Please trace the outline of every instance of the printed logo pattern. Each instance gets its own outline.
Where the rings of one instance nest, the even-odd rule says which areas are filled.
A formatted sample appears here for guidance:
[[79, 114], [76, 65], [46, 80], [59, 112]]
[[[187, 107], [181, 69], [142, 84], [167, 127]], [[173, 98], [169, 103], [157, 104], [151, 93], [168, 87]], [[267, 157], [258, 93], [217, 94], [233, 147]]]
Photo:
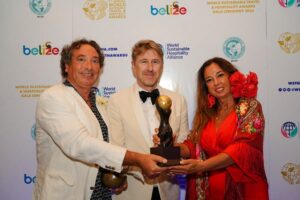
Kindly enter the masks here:
[[158, 15], [167, 15], [171, 16], [180, 15], [185, 15], [187, 12], [187, 8], [182, 6], [179, 6], [179, 3], [176, 1], [171, 4], [164, 7], [162, 7], [158, 8], [152, 5], [151, 4], [150, 9], [151, 15], [155, 16]]
[[91, 19], [93, 20], [97, 20], [101, 19], [106, 16], [106, 10], [108, 7], [108, 5], [106, 1], [102, 0], [86, 0], [83, 6], [83, 10], [86, 15]]
[[288, 138], [292, 138], [296, 136], [298, 131], [298, 128], [296, 124], [292, 122], [286, 122], [282, 125], [281, 130], [281, 132], [284, 137]]
[[297, 52], [300, 51], [300, 33], [293, 34], [288, 32], [284, 32], [286, 33], [281, 34], [279, 38], [278, 43], [281, 49], [285, 52], [289, 54], [292, 54]]
[[282, 167], [281, 174], [285, 181], [286, 181], [290, 184], [300, 184], [300, 164], [288, 163]]
[[278, 0], [279, 4], [283, 7], [287, 8], [291, 7], [295, 4], [296, 6], [297, 7], [299, 7], [300, 5], [300, 0], [297, 0], [297, 2], [296, 5], [295, 2], [296, 2], [296, 0]]
[[223, 47], [223, 51], [226, 57], [230, 58], [232, 60], [230, 61], [235, 61], [243, 56], [243, 55], [245, 51], [245, 46], [244, 41], [237, 37], [230, 37], [224, 42]]
[[37, 15], [39, 16], [37, 17], [42, 17], [46, 14], [47, 14], [51, 7], [51, 0], [30, 0], [29, 2], [29, 6], [32, 12], [36, 14]]
[[84, 12], [87, 17], [93, 20], [100, 20], [107, 16], [108, 16], [109, 19], [122, 19], [126, 18], [126, 4], [125, 0], [108, 0], [110, 1], [102, 0], [85, 0], [85, 1], [82, 8]]

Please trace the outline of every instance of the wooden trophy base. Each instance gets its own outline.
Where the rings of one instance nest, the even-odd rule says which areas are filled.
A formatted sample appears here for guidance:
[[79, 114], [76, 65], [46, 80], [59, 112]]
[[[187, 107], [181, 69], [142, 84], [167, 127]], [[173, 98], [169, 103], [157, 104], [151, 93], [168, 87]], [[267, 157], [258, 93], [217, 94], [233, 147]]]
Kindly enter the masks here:
[[159, 166], [165, 167], [169, 166], [180, 165], [180, 159], [181, 161], [180, 152], [180, 147], [176, 147], [170, 146], [172, 147], [154, 147], [150, 148], [150, 153], [153, 154], [158, 155], [167, 159], [167, 163], [158, 163]]

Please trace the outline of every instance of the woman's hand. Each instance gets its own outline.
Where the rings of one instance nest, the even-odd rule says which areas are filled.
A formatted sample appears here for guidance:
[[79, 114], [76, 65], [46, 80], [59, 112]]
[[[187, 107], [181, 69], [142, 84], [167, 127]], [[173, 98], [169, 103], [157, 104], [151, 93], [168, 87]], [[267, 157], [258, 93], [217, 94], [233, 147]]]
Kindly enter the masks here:
[[180, 165], [174, 166], [172, 166], [168, 168], [168, 172], [172, 174], [194, 174], [192, 173], [202, 174], [204, 171], [204, 161], [202, 160], [192, 159], [188, 159], [186, 160], [182, 160], [180, 163]]

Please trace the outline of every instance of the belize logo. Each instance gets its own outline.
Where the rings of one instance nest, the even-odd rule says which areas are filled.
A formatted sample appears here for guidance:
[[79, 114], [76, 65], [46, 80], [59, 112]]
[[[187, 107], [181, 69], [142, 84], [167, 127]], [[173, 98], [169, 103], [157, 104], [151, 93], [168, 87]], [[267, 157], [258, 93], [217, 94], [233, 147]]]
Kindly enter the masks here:
[[286, 122], [282, 125], [281, 130], [281, 132], [284, 137], [288, 138], [292, 138], [296, 136], [298, 131], [298, 128], [296, 124], [292, 122]]
[[176, 1], [169, 5], [164, 6], [166, 7], [157, 8], [152, 5], [151, 4], [150, 9], [151, 15], [157, 16], [155, 15], [171, 15], [169, 16], [176, 15], [185, 15], [187, 12], [187, 8], [183, 6], [179, 6], [179, 2]]
[[282, 167], [281, 172], [281, 174], [285, 181], [286, 181], [290, 184], [300, 184], [300, 164], [296, 165], [298, 164], [291, 163], [287, 163]]
[[293, 34], [288, 32], [284, 32], [286, 33], [281, 34], [279, 38], [278, 43], [281, 49], [285, 52], [289, 54], [295, 53], [299, 51], [300, 51], [300, 33], [297, 33]]
[[230, 37], [224, 42], [223, 47], [223, 51], [226, 57], [230, 58], [232, 60], [230, 61], [235, 61], [241, 57], [242, 57], [245, 51], [245, 46], [244, 41], [237, 37]]
[[46, 14], [47, 14], [51, 7], [51, 0], [30, 0], [29, 3], [30, 8], [32, 12], [36, 14], [38, 17], [42, 17]]
[[24, 45], [22, 46], [23, 54], [27, 56], [30, 55], [58, 55], [59, 53], [59, 48], [57, 47], [53, 47], [53, 46], [50, 41], [46, 42], [44, 43], [46, 44], [41, 44], [37, 46], [39, 47], [34, 47], [32, 48]]
[[[295, 1], [297, 0], [278, 0], [279, 4], [283, 7], [287, 8], [291, 7], [295, 4], [296, 7], [300, 7], [300, 0]], [[296, 1], [296, 5], [295, 3]]]

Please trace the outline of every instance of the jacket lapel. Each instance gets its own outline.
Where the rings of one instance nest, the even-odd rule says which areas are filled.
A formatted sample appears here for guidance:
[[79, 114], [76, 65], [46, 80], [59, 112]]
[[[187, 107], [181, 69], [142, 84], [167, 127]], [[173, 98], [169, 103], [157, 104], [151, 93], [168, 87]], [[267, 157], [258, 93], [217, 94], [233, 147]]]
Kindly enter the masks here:
[[[78, 102], [75, 104], [78, 108], [78, 116], [81, 121], [85, 126], [88, 130], [88, 131], [92, 136], [96, 136], [102, 140], [103, 140], [102, 135], [98, 134], [101, 131], [99, 123], [97, 119], [92, 111], [82, 98], [73, 88], [69, 87], [68, 86], [68, 91], [73, 97], [74, 101]], [[100, 110], [101, 114], [102, 116], [102, 112]], [[93, 121], [92, 123], [90, 122]]]
[[135, 115], [137, 120], [137, 124], [138, 124], [141, 132], [136, 134], [142, 134], [145, 140], [149, 147], [153, 146], [152, 145], [152, 138], [151, 138], [149, 133], [148, 132], [148, 126], [143, 110], [141, 105], [141, 101], [138, 93], [137, 84], [133, 85], [131, 92], [131, 102], [133, 106], [133, 111]]

